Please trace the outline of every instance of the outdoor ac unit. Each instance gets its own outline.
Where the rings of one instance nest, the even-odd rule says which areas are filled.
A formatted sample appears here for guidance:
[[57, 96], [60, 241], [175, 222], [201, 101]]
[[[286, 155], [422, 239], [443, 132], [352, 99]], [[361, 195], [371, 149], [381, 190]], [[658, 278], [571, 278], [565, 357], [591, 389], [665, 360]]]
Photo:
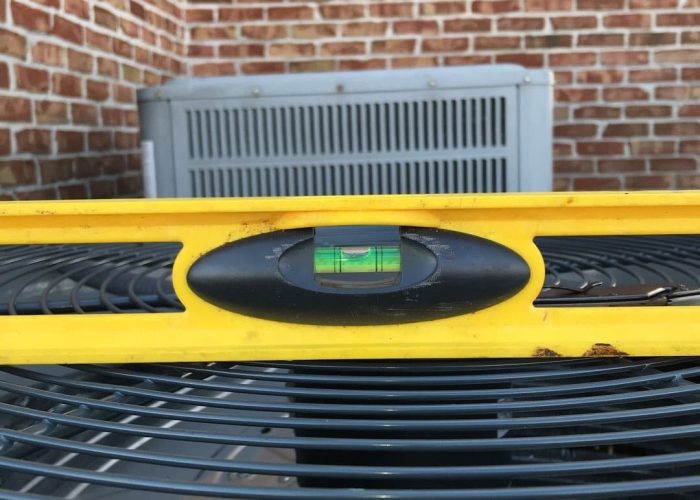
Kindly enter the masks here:
[[236, 77], [184, 78], [138, 92], [147, 196], [255, 196], [550, 191], [552, 183], [551, 156], [552, 75], [547, 70], [529, 70], [513, 65]]

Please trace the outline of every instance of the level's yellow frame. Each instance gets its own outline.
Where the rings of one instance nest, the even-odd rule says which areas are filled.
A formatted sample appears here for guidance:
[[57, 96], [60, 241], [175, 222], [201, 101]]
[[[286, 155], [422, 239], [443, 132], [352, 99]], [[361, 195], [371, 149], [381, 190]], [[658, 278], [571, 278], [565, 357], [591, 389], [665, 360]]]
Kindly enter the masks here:
[[[700, 192], [656, 192], [652, 193], [619, 193], [320, 197], [249, 199], [208, 199], [29, 202], [0, 202], [0, 244], [180, 241], [183, 245], [172, 270], [174, 286], [187, 311], [179, 313], [145, 314], [0, 316], [0, 363], [129, 362], [381, 358], [526, 357], [541, 355], [581, 356], [586, 354], [673, 355], [700, 355], [700, 306], [656, 307], [536, 308], [531, 304], [540, 291], [544, 277], [543, 260], [532, 239], [539, 235], [700, 234]], [[225, 311], [201, 300], [186, 286], [186, 271], [200, 255], [220, 245], [248, 236], [279, 229], [344, 224], [375, 224], [437, 227], [477, 235], [502, 244], [519, 253], [531, 266], [531, 280], [519, 294], [504, 302], [475, 313], [435, 321], [383, 326], [314, 326], [268, 321]]]

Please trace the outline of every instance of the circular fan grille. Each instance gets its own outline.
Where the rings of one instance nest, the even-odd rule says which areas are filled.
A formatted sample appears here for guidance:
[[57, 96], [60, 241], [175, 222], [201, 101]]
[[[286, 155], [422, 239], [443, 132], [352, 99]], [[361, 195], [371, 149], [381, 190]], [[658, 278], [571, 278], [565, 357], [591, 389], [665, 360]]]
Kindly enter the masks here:
[[538, 360], [166, 364], [35, 368], [4, 368], [0, 391], [2, 491], [76, 498], [169, 494], [239, 498], [465, 498], [630, 497], [644, 495], [693, 498], [700, 487], [700, 398], [700, 363], [695, 358], [634, 360], [621, 358], [594, 359]]

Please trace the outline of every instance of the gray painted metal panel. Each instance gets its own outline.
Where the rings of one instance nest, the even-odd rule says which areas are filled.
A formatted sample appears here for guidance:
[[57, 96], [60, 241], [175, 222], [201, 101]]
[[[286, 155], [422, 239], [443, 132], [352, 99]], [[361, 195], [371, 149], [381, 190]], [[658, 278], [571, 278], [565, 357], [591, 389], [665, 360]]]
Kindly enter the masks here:
[[[156, 156], [159, 196], [260, 196], [342, 194], [491, 192], [551, 189], [551, 126], [551, 102], [549, 73], [542, 71], [530, 71], [514, 66], [489, 66], [483, 67], [249, 77], [230, 77], [180, 80], [156, 89], [146, 89], [138, 95], [144, 112], [152, 102], [168, 102], [170, 124], [151, 117], [143, 122], [146, 128], [159, 124], [162, 130], [172, 130], [172, 155]], [[156, 135], [152, 130], [143, 130], [144, 138]], [[523, 103], [523, 88], [527, 89], [528, 103]]]

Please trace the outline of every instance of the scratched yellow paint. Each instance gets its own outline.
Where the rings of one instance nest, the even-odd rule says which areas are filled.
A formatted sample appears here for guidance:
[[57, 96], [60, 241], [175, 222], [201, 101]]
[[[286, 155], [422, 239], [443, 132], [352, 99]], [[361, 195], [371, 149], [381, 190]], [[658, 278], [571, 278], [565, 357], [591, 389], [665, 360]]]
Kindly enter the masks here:
[[[185, 313], [102, 315], [0, 316], [0, 363], [127, 362], [299, 359], [482, 357], [526, 357], [541, 353], [580, 356], [588, 352], [623, 352], [633, 355], [700, 355], [700, 307], [533, 308], [532, 302], [541, 288], [544, 277], [543, 261], [532, 240], [537, 235], [700, 234], [700, 192], [650, 192], [646, 193], [613, 193], [320, 197], [301, 198], [23, 202], [0, 203], [0, 244], [90, 242], [142, 242], [179, 241], [184, 244], [173, 268], [174, 287], [186, 308]], [[533, 277], [520, 293], [499, 305], [471, 314], [433, 321], [387, 326], [315, 326], [281, 323], [248, 317], [219, 309], [199, 299], [186, 287], [186, 271], [200, 255], [218, 246], [240, 238], [277, 229], [342, 224], [376, 224], [438, 227], [476, 235], [507, 245], [528, 261]], [[611, 348], [591, 349], [595, 344], [611, 344]]]

